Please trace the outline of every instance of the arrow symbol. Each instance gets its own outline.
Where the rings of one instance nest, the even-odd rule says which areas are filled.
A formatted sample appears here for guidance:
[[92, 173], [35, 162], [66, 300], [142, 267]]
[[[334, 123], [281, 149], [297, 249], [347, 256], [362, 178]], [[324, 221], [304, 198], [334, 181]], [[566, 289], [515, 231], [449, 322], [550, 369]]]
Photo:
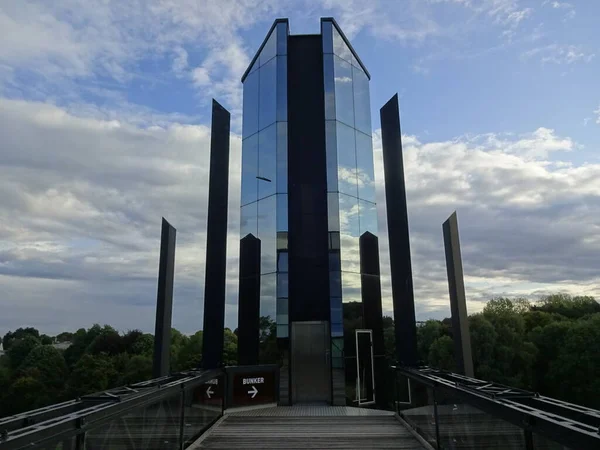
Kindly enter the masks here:
[[212, 388], [213, 387], [209, 386], [206, 391], [206, 394], [210, 400], [212, 394], [214, 394], [214, 391], [212, 391]]
[[248, 391], [248, 394], [252, 394], [252, 398], [254, 398], [257, 394], [259, 392], [256, 387], [257, 386], [252, 386], [252, 390]]

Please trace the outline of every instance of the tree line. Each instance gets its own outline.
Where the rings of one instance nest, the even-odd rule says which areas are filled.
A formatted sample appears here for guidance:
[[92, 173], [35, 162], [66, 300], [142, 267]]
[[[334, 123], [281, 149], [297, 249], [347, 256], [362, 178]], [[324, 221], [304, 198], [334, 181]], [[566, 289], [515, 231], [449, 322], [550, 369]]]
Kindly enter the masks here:
[[[591, 297], [558, 294], [544, 297], [534, 304], [522, 298], [496, 298], [489, 301], [481, 313], [469, 315], [469, 321], [475, 377], [537, 392], [544, 395], [600, 409], [600, 304]], [[10, 415], [115, 387], [150, 379], [152, 375], [153, 335], [136, 330], [120, 333], [109, 325], [95, 325], [88, 329], [80, 329], [73, 333], [67, 332], [52, 337], [41, 334], [34, 328], [21, 328], [5, 334], [2, 340], [5, 353], [0, 359], [0, 417]], [[425, 321], [417, 327], [417, 345], [422, 364], [452, 371], [456, 370], [454, 356], [451, 319]], [[171, 337], [171, 372], [197, 368], [201, 361], [203, 331], [188, 336], [172, 328]], [[262, 363], [281, 362], [281, 353], [277, 342], [275, 322], [267, 317], [260, 317], [260, 359]], [[362, 304], [348, 302], [344, 307], [344, 351], [348, 358], [354, 353], [354, 330], [362, 327]], [[237, 362], [237, 333], [225, 328], [223, 364], [234, 366]], [[390, 317], [383, 317], [386, 359], [393, 364], [395, 358], [394, 323]], [[62, 351], [53, 344], [70, 341], [70, 346]]]

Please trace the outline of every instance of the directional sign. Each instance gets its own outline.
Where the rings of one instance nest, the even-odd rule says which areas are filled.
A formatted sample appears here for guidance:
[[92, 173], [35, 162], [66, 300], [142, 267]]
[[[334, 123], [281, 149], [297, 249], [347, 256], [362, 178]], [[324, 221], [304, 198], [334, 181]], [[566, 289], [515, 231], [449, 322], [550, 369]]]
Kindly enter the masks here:
[[233, 405], [237, 406], [258, 404], [267, 403], [273, 403], [277, 401], [276, 385], [275, 380], [275, 374], [272, 370], [258, 373], [236, 373], [233, 380]]
[[199, 403], [208, 404], [220, 404], [222, 400], [223, 392], [222, 380], [216, 378], [208, 381], [194, 390], [194, 398], [195, 402]]

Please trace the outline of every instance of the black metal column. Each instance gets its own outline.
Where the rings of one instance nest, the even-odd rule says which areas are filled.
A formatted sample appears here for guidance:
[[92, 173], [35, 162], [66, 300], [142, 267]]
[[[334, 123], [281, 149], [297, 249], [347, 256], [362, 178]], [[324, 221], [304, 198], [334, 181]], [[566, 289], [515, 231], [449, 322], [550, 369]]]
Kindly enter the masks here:
[[259, 361], [260, 293], [260, 270], [261, 240], [249, 234], [240, 240], [239, 288], [238, 319], [238, 365], [258, 365]]
[[222, 363], [224, 336], [226, 263], [227, 231], [228, 191], [230, 124], [230, 113], [213, 99], [212, 109], [209, 188], [207, 227], [206, 262], [204, 308], [203, 343], [202, 367], [208, 369], [220, 367]]
[[443, 224], [443, 230], [445, 251], [452, 321], [457, 370], [460, 373], [470, 377], [474, 377], [474, 373], [466, 301], [458, 227], [457, 216], [455, 211]]
[[175, 257], [176, 235], [176, 230], [166, 219], [162, 218], [161, 237], [156, 313], [154, 343], [153, 368], [153, 378], [156, 378], [168, 375], [170, 371], [170, 353], [172, 310]]
[[361, 291], [363, 307], [364, 327], [373, 331], [373, 344], [375, 383], [375, 394], [376, 404], [380, 407], [385, 407], [387, 400], [386, 396], [389, 389], [385, 385], [385, 372], [388, 365], [385, 356], [383, 327], [379, 253], [377, 236], [369, 232], [364, 232], [359, 240], [361, 283]]
[[380, 110], [386, 200], [391, 272], [392, 295], [394, 310], [395, 333], [398, 364], [417, 366], [416, 324], [409, 236], [408, 218], [403, 164], [401, 135], [398, 98], [396, 93]]

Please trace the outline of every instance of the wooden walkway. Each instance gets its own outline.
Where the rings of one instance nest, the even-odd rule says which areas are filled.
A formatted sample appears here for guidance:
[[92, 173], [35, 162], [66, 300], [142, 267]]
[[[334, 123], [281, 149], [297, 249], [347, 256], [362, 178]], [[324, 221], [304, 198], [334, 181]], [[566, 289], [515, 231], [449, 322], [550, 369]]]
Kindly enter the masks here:
[[390, 412], [344, 407], [312, 407], [275, 407], [227, 414], [200, 439], [189, 448], [194, 449], [420, 449], [424, 448], [413, 434]]

